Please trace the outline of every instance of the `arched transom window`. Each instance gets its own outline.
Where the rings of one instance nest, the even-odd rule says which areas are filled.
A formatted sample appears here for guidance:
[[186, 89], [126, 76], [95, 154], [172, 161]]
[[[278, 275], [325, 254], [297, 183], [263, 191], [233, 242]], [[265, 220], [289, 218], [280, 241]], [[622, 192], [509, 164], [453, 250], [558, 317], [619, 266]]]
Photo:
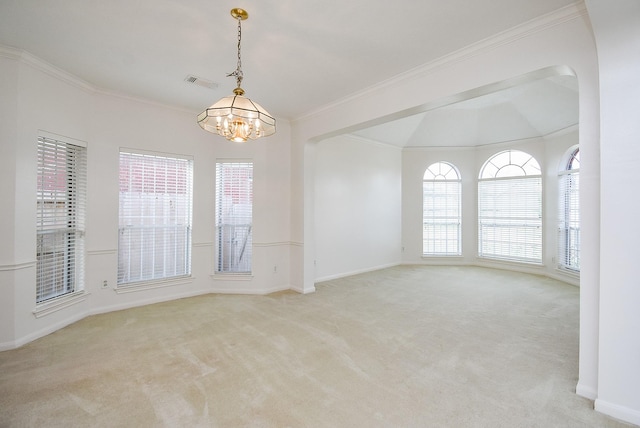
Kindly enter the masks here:
[[442, 256], [461, 255], [461, 185], [460, 174], [455, 166], [446, 162], [436, 162], [426, 169], [423, 179], [423, 256]]
[[478, 186], [478, 252], [481, 257], [531, 263], [542, 263], [542, 182], [540, 165], [533, 156], [521, 151], [509, 150], [496, 154], [486, 161], [480, 172]]

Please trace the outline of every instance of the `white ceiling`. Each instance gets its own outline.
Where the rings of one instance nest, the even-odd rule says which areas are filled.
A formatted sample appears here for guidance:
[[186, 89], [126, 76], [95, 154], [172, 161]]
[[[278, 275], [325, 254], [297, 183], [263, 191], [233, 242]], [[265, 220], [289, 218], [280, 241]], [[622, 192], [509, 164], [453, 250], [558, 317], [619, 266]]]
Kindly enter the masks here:
[[[0, 44], [24, 50], [102, 89], [186, 108], [197, 113], [221, 97], [230, 95], [235, 82], [225, 76], [236, 67], [236, 22], [228, 13], [234, 7], [246, 8], [251, 16], [243, 24], [242, 57], [246, 95], [257, 101], [278, 118], [294, 119], [334, 101], [507, 29], [570, 4], [575, 0], [397, 0], [392, 2], [377, 0], [325, 0], [316, 2], [297, 0], [208, 0], [0, 0]], [[416, 129], [429, 126], [429, 138], [438, 139], [436, 112], [406, 120], [404, 126], [415, 129], [404, 144], [419, 145]], [[458, 115], [474, 129], [482, 122], [483, 107], [470, 116], [460, 110], [471, 108], [467, 105], [449, 108], [448, 114]], [[188, 74], [218, 82], [219, 86], [214, 90], [185, 83]], [[523, 113], [519, 102], [501, 106], [511, 118]], [[527, 119], [533, 128], [539, 127], [534, 117]]]
[[435, 109], [354, 132], [352, 134], [366, 139], [402, 147], [464, 147], [484, 145], [546, 136], [555, 132], [573, 127], [578, 124], [578, 84], [575, 76], [554, 76], [541, 79], [532, 80], [521, 84]]

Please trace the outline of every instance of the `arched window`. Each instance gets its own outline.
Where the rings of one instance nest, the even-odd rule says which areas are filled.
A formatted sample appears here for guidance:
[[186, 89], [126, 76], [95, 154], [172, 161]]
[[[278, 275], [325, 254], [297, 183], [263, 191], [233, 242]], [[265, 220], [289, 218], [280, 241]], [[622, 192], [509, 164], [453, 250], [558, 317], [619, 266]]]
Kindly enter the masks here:
[[525, 152], [514, 150], [509, 150], [499, 153], [487, 160], [480, 171], [478, 187], [478, 248], [479, 256], [489, 258], [531, 263], [542, 263], [542, 181], [540, 165], [535, 158]]
[[580, 268], [580, 222], [579, 199], [579, 178], [580, 156], [578, 148], [573, 148], [569, 152], [561, 166], [559, 173], [559, 212], [558, 235], [558, 267], [562, 269], [566, 269], [579, 272]]
[[460, 174], [454, 165], [444, 162], [436, 162], [428, 167], [423, 178], [423, 255], [430, 256], [440, 256], [461, 255], [461, 185]]

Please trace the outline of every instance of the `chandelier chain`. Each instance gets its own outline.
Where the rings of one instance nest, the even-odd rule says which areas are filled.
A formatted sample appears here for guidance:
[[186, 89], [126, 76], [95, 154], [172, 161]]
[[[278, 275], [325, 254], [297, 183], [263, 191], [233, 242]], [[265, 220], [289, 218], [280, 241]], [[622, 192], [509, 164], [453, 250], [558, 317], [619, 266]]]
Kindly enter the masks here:
[[232, 73], [228, 74], [228, 76], [235, 76], [237, 81], [237, 87], [240, 88], [243, 77], [241, 58], [241, 35], [242, 37], [241, 24], [242, 18], [238, 16], [238, 32], [237, 55], [237, 66], [236, 70]]

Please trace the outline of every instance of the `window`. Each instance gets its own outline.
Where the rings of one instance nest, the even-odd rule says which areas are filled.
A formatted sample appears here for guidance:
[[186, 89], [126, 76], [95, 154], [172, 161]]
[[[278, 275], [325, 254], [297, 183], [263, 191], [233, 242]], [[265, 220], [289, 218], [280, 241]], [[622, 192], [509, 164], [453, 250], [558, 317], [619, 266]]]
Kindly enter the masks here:
[[559, 174], [559, 197], [560, 195], [559, 206], [558, 245], [558, 267], [574, 271], [579, 272], [580, 268], [580, 222], [579, 199], [579, 176], [580, 158], [579, 149], [575, 148], [570, 153]]
[[437, 162], [428, 167], [423, 178], [423, 255], [436, 256], [461, 255], [461, 183], [459, 171], [451, 164], [444, 162]]
[[216, 222], [217, 256], [216, 271], [220, 273], [250, 273], [252, 268], [252, 216], [253, 194], [253, 164], [249, 162], [221, 162], [216, 164]]
[[118, 286], [132, 283], [186, 276], [191, 274], [191, 248], [192, 186], [193, 162], [190, 158], [127, 152], [120, 152], [119, 195]]
[[86, 186], [86, 147], [39, 136], [37, 144], [37, 200], [36, 229], [37, 233], [36, 254], [37, 265], [36, 270], [36, 304], [83, 289], [84, 249], [84, 225]]
[[480, 257], [532, 263], [542, 263], [542, 185], [541, 170], [537, 161], [529, 154], [514, 150], [508, 150], [495, 155], [487, 161], [481, 169], [478, 186], [478, 249]]

